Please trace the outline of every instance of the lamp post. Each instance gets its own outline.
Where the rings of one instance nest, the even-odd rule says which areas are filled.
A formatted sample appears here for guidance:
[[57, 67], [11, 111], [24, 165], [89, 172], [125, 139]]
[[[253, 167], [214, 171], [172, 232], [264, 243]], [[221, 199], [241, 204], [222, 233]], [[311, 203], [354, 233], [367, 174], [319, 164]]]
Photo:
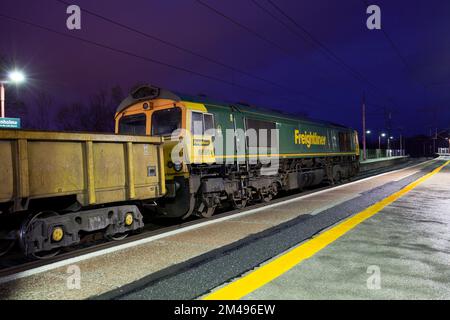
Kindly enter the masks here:
[[5, 88], [4, 86], [6, 82], [5, 81], [1, 81], [0, 84], [0, 94], [1, 112], [0, 117], [3, 118], [5, 117]]
[[380, 135], [379, 133], [379, 148], [381, 151], [381, 137], [385, 137], [387, 135], [385, 133], [381, 133]]
[[362, 119], [363, 141], [363, 160], [366, 160], [366, 129], [365, 112], [365, 95], [363, 95], [362, 108]]
[[389, 136], [391, 137], [388, 137], [387, 142], [387, 149], [390, 149], [390, 141], [394, 139], [393, 136]]
[[8, 74], [8, 80], [0, 80], [0, 97], [1, 111], [0, 116], [1, 118], [5, 118], [5, 86], [8, 82], [9, 83], [19, 84], [25, 81], [25, 76], [21, 71], [16, 70], [12, 71]]
[[367, 158], [367, 154], [366, 139], [367, 139], [366, 137], [371, 134], [371, 130], [367, 130], [365, 131], [364, 132], [364, 145], [363, 156], [363, 160], [366, 160]]
[[[390, 142], [394, 140], [394, 137], [393, 136], [389, 136], [387, 141], [388, 147], [386, 148], [388, 148], [387, 152], [389, 157], [393, 156], [393, 154], [395, 154], [391, 148], [390, 143]], [[392, 148], [395, 148], [394, 142], [392, 142]]]
[[399, 143], [399, 147], [401, 155], [403, 155], [403, 150], [402, 152], [403, 148], [403, 140], [402, 142], [403, 138], [401, 133], [400, 132]]

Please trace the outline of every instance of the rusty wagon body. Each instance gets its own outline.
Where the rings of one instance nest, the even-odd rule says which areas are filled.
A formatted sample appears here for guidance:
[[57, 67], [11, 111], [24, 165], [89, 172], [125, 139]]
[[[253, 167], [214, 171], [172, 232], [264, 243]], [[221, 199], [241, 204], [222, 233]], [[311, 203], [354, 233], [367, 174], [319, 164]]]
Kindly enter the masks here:
[[[49, 252], [57, 248], [78, 243], [80, 239], [80, 233], [101, 230], [108, 236], [120, 235], [142, 228], [143, 224], [140, 207], [164, 195], [165, 191], [162, 139], [158, 137], [104, 134], [12, 130], [0, 130], [0, 228], [4, 247], [15, 238], [19, 238], [20, 243], [26, 253]], [[20, 226], [11, 226], [9, 221], [12, 215], [20, 216], [12, 221], [20, 221]]]

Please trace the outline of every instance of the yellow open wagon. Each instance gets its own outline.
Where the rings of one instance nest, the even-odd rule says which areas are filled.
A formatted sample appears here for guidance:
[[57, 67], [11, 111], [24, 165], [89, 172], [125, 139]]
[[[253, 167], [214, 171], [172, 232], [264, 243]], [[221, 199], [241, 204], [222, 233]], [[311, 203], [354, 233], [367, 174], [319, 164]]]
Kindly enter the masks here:
[[26, 255], [53, 254], [57, 248], [78, 243], [83, 233], [102, 230], [107, 237], [121, 237], [132, 231], [143, 227], [143, 218], [139, 210], [165, 194], [165, 186], [162, 139], [158, 137], [81, 133], [74, 133], [10, 130], [0, 130], [0, 238], [4, 250], [17, 238]]

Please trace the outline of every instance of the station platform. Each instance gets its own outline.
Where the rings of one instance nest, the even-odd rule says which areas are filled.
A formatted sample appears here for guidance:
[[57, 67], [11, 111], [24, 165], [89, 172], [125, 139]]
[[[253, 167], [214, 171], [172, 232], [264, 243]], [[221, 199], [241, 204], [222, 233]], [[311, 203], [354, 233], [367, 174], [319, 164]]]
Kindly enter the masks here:
[[394, 156], [392, 157], [385, 157], [377, 158], [362, 160], [360, 162], [361, 164], [365, 164], [377, 162], [380, 162], [392, 160], [396, 160], [409, 158], [409, 156]]
[[[208, 298], [227, 298], [227, 291], [232, 291], [231, 295], [242, 294], [242, 299], [389, 299], [450, 299], [450, 271], [448, 267], [450, 260], [449, 244], [450, 240], [450, 166], [446, 166], [413, 189], [409, 190], [402, 189], [397, 196], [391, 199], [387, 198], [387, 205], [380, 210], [376, 207], [357, 214], [344, 222], [325, 231], [318, 236], [280, 255], [256, 269], [255, 273], [246, 275], [234, 281], [229, 288], [224, 287], [214, 291]], [[274, 278], [274, 273], [280, 274]], [[268, 271], [272, 275], [267, 277]]]
[[450, 169], [443, 160], [435, 159], [412, 166], [323, 190], [313, 190], [307, 193], [276, 200], [264, 206], [256, 206], [234, 214], [220, 217], [155, 236], [59, 262], [33, 270], [28, 270], [0, 278], [0, 299], [282, 299], [315, 298], [319, 299], [338, 298], [450, 298], [449, 272], [446, 268], [450, 259], [448, 248], [450, 219], [447, 215], [450, 196]]
[[392, 157], [388, 157], [376, 158], [372, 159], [360, 160], [360, 171], [363, 172], [385, 168], [400, 164], [405, 162], [409, 160], [409, 156], [396, 156]]

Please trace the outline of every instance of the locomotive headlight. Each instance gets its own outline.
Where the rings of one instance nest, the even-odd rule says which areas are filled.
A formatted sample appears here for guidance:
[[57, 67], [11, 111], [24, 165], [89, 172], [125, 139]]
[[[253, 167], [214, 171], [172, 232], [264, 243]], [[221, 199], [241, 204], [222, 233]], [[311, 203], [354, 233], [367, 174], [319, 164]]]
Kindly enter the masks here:
[[177, 171], [177, 172], [181, 171], [183, 167], [182, 162], [175, 162], [173, 165], [175, 171]]

